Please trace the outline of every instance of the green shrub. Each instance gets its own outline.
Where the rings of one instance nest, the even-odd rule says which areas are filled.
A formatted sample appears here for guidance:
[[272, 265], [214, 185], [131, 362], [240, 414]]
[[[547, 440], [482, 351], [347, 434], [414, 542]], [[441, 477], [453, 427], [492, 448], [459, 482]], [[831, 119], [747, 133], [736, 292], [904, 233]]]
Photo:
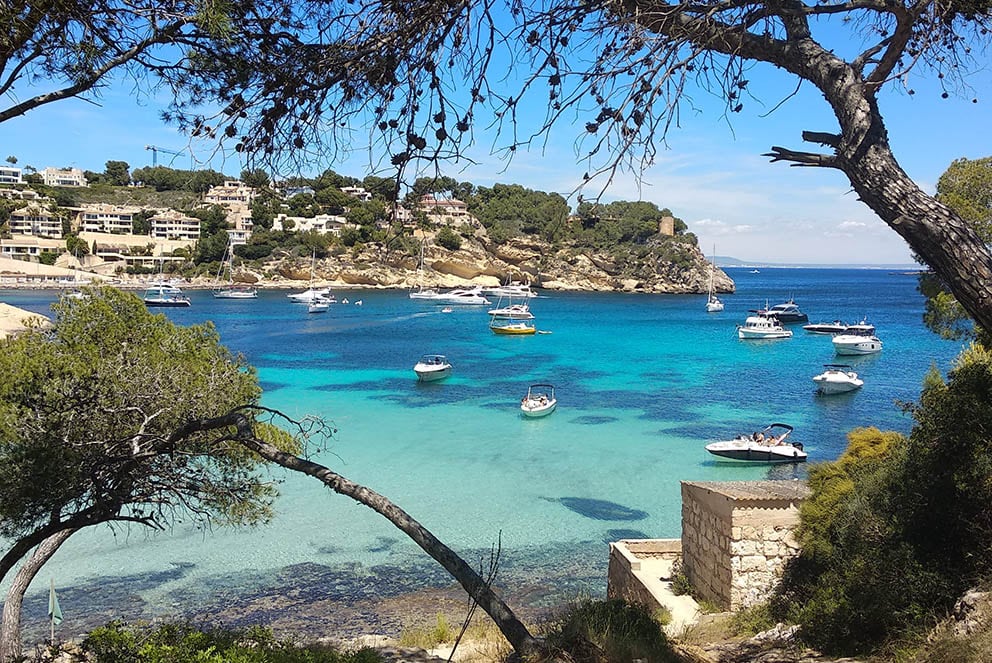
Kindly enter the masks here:
[[576, 663], [623, 663], [637, 660], [646, 663], [675, 663], [680, 660], [673, 651], [660, 625], [644, 608], [618, 600], [588, 601], [577, 604], [552, 624], [546, 636], [547, 642], [551, 648], [564, 652]]
[[917, 422], [908, 438], [867, 428], [850, 433], [848, 450], [835, 462], [815, 467], [810, 474], [811, 497], [802, 505], [798, 537], [803, 551], [788, 566], [772, 608], [777, 617], [799, 622], [802, 638], [829, 653], [854, 654], [876, 651], [900, 640], [911, 640], [930, 628], [966, 589], [980, 584], [992, 575], [992, 462], [992, 353], [975, 344], [960, 355], [946, 383], [935, 370], [927, 376], [919, 403], [910, 409]]
[[81, 644], [89, 659], [95, 663], [381, 663], [382, 659], [376, 652], [369, 650], [342, 653], [323, 645], [301, 645], [276, 640], [269, 630], [258, 627], [241, 630], [201, 630], [187, 623], [172, 623], [153, 628], [146, 626], [130, 626], [117, 621], [94, 630]]
[[449, 228], [443, 227], [437, 234], [435, 240], [437, 244], [447, 249], [452, 251], [460, 249], [463, 239]]
[[733, 614], [730, 620], [730, 628], [735, 635], [752, 636], [769, 629], [775, 625], [775, 621], [769, 603], [761, 603], [746, 609], [741, 610]]

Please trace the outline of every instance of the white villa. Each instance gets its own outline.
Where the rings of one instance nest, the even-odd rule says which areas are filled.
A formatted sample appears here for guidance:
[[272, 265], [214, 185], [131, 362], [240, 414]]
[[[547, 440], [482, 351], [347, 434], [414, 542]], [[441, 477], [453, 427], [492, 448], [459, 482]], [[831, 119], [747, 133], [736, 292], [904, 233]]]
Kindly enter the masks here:
[[280, 214], [273, 220], [273, 230], [286, 230], [286, 225], [291, 225], [294, 231], [309, 231], [313, 230], [323, 234], [339, 235], [343, 227], [349, 224], [345, 217], [336, 215], [318, 215], [314, 217], [297, 217]]
[[0, 257], [30, 262], [37, 262], [41, 254], [46, 252], [59, 254], [65, 250], [65, 244], [64, 240], [18, 234], [13, 234], [8, 238], [0, 239]]
[[467, 204], [457, 199], [438, 199], [427, 193], [418, 201], [418, 205], [433, 223], [447, 225], [454, 225], [473, 224], [474, 220], [467, 208]]
[[174, 210], [169, 210], [159, 213], [149, 219], [151, 226], [150, 237], [156, 240], [178, 240], [197, 241], [200, 236], [200, 220], [194, 217], [187, 216]]
[[0, 184], [23, 184], [22, 175], [22, 169], [8, 166], [0, 166]]
[[207, 204], [215, 204], [227, 206], [234, 205], [240, 205], [249, 206], [259, 194], [254, 188], [239, 181], [225, 181], [222, 185], [211, 187], [209, 191], [204, 195], [204, 202]]
[[32, 236], [62, 238], [62, 221], [60, 217], [36, 205], [29, 205], [12, 211], [9, 218], [8, 224], [11, 233]]
[[82, 208], [77, 217], [77, 226], [80, 231], [109, 233], [114, 234], [132, 234], [134, 217], [142, 210], [135, 207], [121, 207], [102, 203], [87, 206]]
[[46, 186], [65, 187], [86, 187], [88, 185], [82, 170], [75, 168], [58, 168], [48, 167], [40, 172], [43, 182]]

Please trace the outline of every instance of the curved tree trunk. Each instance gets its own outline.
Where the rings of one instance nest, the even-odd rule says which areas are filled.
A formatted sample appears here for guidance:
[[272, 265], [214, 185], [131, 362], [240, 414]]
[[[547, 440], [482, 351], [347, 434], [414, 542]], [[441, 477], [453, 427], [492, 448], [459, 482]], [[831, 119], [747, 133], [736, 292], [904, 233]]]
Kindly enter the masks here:
[[315, 477], [337, 493], [347, 496], [381, 514], [414, 541], [458, 581], [466, 591], [491, 618], [519, 655], [523, 656], [543, 652], [542, 643], [529, 632], [526, 627], [480, 575], [474, 569], [418, 522], [383, 495], [340, 476], [324, 466], [281, 451], [266, 442], [245, 436], [238, 441], [263, 457], [288, 469]]
[[889, 147], [880, 115], [872, 103], [873, 117], [872, 129], [866, 138], [867, 149], [853, 150], [851, 155], [839, 153], [841, 167], [861, 199], [888, 225], [904, 238], [912, 249], [943, 281], [972, 318], [984, 329], [992, 329], [992, 259], [989, 250], [970, 226], [949, 208], [921, 190], [900, 167]]
[[68, 529], [60, 531], [46, 539], [37, 547], [29, 559], [23, 564], [14, 577], [5, 599], [0, 627], [0, 663], [7, 663], [18, 659], [22, 654], [21, 631], [21, 620], [23, 597], [31, 582], [43, 566], [69, 537], [78, 530]]
[[[904, 239], [915, 253], [941, 278], [972, 318], [985, 329], [992, 329], [992, 254], [971, 226], [949, 208], [921, 190], [901, 168], [891, 151], [886, 128], [872, 88], [848, 65], [822, 61], [809, 73], [832, 107], [841, 129], [833, 165], [844, 172], [860, 199]], [[811, 63], [816, 66], [818, 58], [811, 58]]]
[[[992, 253], [970, 226], [954, 212], [921, 190], [900, 167], [891, 151], [876, 95], [902, 56], [913, 26], [911, 18], [902, 14], [898, 32], [887, 45], [895, 49], [883, 56], [872, 49], [850, 63], [812, 39], [808, 16], [800, 2], [763, 3], [763, 9], [782, 25], [784, 36], [778, 37], [766, 32], [751, 31], [754, 26], [720, 14], [710, 15], [668, 2], [653, 0], [623, 0], [624, 18], [658, 34], [693, 44], [703, 52], [717, 52], [733, 58], [769, 63], [817, 86], [831, 107], [841, 129], [838, 134], [804, 132], [803, 139], [833, 147], [834, 155], [799, 152], [776, 146], [766, 156], [804, 166], [841, 169], [862, 201], [906, 241], [912, 250], [934, 270], [977, 324], [992, 330]], [[878, 66], [869, 77], [863, 74], [868, 61]]]

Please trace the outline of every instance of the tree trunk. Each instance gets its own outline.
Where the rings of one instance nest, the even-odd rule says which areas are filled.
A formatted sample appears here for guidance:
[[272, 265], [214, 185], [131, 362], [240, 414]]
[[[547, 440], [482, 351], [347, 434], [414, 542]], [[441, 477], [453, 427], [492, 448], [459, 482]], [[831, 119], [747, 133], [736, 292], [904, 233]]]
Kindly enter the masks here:
[[988, 249], [971, 227], [950, 209], [922, 191], [900, 168], [885, 141], [880, 141], [867, 149], [862, 157], [841, 163], [859, 197], [906, 241], [915, 253], [938, 275], [973, 319], [985, 330], [992, 330], [992, 258]]
[[275, 447], [259, 440], [241, 438], [240, 442], [263, 457], [288, 469], [315, 477], [336, 492], [351, 498], [381, 514], [414, 541], [458, 581], [466, 591], [492, 619], [519, 655], [526, 656], [545, 651], [542, 643], [532, 635], [511, 610], [474, 569], [418, 522], [383, 495], [340, 476], [324, 466], [280, 451]]
[[23, 597], [31, 582], [43, 566], [66, 540], [78, 529], [68, 529], [60, 531], [44, 540], [35, 550], [29, 559], [23, 564], [14, 577], [5, 599], [0, 627], [0, 663], [7, 663], [18, 659], [22, 654], [21, 631], [21, 620]]
[[921, 190], [901, 168], [891, 151], [884, 122], [873, 92], [868, 91], [864, 81], [848, 66], [838, 66], [835, 61], [814, 67], [809, 73], [832, 107], [841, 129], [834, 165], [844, 172], [862, 201], [903, 238], [917, 255], [941, 278], [964, 308], [981, 327], [992, 330], [992, 254], [971, 226], [949, 208]]

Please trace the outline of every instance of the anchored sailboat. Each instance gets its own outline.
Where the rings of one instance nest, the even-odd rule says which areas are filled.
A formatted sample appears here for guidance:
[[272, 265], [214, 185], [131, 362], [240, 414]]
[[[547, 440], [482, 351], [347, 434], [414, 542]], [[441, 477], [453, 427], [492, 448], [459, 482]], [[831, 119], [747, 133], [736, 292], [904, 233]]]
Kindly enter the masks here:
[[[257, 299], [257, 289], [253, 286], [245, 284], [234, 284], [233, 279], [233, 243], [229, 241], [219, 268], [213, 293], [214, 298], [227, 299]], [[222, 283], [226, 274], [226, 283]]]
[[724, 310], [724, 305], [715, 293], [713, 288], [715, 265], [715, 244], [713, 250], [713, 257], [710, 266], [710, 273], [708, 293], [708, 298], [706, 306], [707, 312], [719, 312]]

